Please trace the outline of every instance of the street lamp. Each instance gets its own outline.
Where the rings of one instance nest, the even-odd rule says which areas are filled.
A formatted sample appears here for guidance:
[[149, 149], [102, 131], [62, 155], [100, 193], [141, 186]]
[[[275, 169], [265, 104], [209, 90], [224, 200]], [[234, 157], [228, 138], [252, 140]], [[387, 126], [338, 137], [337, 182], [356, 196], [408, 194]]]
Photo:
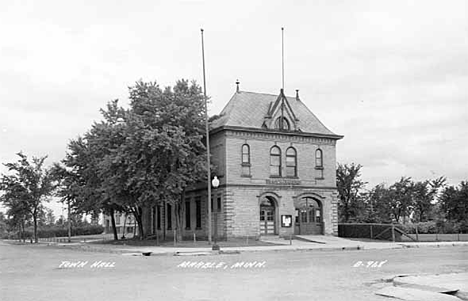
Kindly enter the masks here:
[[[212, 247], [212, 250], [220, 250], [220, 248], [218, 244], [217, 243], [217, 216], [219, 208], [216, 208], [218, 209], [214, 212], [215, 214], [215, 236], [214, 243]], [[216, 175], [214, 177], [211, 183], [214, 189], [216, 189], [219, 185], [219, 180]]]

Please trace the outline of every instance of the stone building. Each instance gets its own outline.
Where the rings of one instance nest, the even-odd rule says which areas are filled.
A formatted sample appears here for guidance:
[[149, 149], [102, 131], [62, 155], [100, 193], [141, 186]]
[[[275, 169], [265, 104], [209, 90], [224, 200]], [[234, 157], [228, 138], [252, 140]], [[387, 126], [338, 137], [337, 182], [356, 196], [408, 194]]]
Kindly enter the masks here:
[[[239, 87], [220, 114], [219, 118], [212, 122], [210, 132], [210, 146], [212, 157], [212, 162], [216, 167], [214, 175], [220, 179], [220, 186], [212, 191], [212, 207], [213, 235], [220, 239], [239, 237], [258, 237], [264, 235], [277, 235], [286, 237], [297, 234], [314, 234], [337, 235], [338, 229], [336, 175], [336, 141], [344, 137], [335, 134], [322, 124], [316, 116], [301, 101], [297, 92], [296, 97], [286, 97], [282, 91], [277, 95], [239, 91]], [[182, 208], [183, 237], [207, 237], [207, 192], [206, 185], [201, 185], [186, 192]], [[163, 233], [168, 237], [174, 232], [175, 224], [174, 210], [170, 204], [153, 208], [151, 216], [152, 224], [152, 233]]]

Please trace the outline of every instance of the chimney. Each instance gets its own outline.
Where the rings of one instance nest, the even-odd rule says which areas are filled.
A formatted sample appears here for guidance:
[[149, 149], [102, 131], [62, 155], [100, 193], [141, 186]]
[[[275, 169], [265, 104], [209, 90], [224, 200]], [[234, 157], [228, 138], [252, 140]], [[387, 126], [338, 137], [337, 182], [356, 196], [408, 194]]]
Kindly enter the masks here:
[[238, 79], [236, 82], [236, 87], [237, 85], [236, 90], [236, 92], [239, 93], [239, 85], [240, 83]]
[[300, 90], [296, 89], [296, 100], [300, 100], [299, 95], [299, 91]]

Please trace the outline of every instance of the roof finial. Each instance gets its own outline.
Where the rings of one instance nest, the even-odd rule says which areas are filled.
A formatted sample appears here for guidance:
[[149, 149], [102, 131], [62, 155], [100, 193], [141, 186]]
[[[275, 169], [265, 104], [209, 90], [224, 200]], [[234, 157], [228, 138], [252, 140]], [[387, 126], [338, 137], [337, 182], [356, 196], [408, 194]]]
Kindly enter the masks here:
[[239, 85], [240, 83], [238, 79], [236, 81], [237, 88], [236, 86], [236, 92], [239, 93]]
[[296, 89], [296, 100], [300, 100], [299, 95], [299, 89]]

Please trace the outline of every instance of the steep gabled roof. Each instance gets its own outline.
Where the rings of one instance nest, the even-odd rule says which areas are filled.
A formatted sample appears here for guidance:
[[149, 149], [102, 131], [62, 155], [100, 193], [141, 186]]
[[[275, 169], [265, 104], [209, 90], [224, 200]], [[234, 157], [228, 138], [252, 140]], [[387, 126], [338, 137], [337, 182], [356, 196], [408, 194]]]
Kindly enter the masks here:
[[[278, 95], [240, 91], [235, 93], [220, 114], [220, 118], [214, 121], [212, 125], [212, 129], [223, 127], [239, 127], [255, 129], [262, 129], [262, 125], [269, 124], [271, 129], [272, 122], [266, 122], [270, 118], [275, 118], [271, 115], [276, 111], [281, 102], [281, 93]], [[320, 122], [320, 120], [307, 108], [303, 102], [295, 97], [286, 97], [284, 103], [290, 115], [294, 116], [293, 120], [289, 120], [296, 123], [296, 131], [314, 134], [335, 136], [339, 139], [341, 136], [336, 135]]]

